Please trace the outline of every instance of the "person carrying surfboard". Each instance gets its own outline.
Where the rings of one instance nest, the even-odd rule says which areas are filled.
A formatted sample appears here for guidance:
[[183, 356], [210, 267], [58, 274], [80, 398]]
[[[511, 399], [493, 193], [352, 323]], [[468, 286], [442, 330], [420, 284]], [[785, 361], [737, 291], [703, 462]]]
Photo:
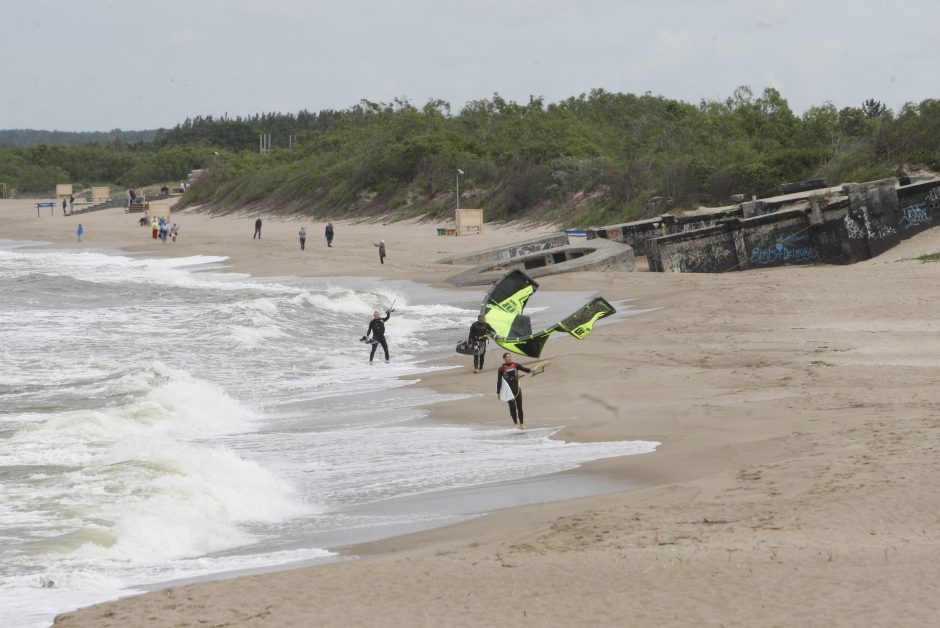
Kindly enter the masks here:
[[510, 415], [515, 426], [519, 429], [525, 429], [523, 417], [522, 392], [519, 385], [520, 371], [524, 373], [532, 373], [532, 370], [513, 361], [509, 352], [503, 354], [503, 363], [499, 368], [497, 374], [497, 397], [508, 403]]
[[477, 321], [472, 324], [469, 331], [468, 344], [476, 346], [474, 357], [474, 373], [479, 373], [483, 371], [484, 359], [489, 335], [496, 335], [495, 330], [486, 322], [485, 315], [481, 313], [478, 316]]

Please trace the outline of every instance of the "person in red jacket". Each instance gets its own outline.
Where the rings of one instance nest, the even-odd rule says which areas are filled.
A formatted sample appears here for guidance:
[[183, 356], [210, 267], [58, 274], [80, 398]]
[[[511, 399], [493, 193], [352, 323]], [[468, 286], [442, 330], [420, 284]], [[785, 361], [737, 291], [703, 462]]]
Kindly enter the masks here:
[[531, 369], [514, 362], [509, 352], [503, 354], [503, 363], [497, 371], [497, 394], [498, 398], [507, 402], [509, 406], [509, 412], [515, 426], [519, 429], [525, 429], [523, 416], [522, 393], [518, 380], [522, 375], [518, 372], [531, 373]]

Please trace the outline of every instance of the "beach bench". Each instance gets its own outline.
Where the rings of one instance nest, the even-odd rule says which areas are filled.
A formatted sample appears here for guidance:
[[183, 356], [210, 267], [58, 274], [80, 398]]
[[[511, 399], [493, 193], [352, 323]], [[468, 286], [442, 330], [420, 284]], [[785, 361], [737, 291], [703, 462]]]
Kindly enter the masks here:
[[137, 201], [138, 202], [129, 203], [126, 212], [131, 213], [136, 213], [143, 212], [149, 210], [150, 205], [149, 202], [145, 202]]

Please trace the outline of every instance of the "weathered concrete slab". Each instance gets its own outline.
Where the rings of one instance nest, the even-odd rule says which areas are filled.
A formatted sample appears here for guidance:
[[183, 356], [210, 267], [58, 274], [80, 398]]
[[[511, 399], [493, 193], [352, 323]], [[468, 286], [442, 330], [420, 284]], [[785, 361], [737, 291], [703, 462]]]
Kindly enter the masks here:
[[562, 233], [555, 235], [480, 251], [474, 253], [440, 259], [436, 263], [460, 265], [480, 264], [494, 260], [501, 261], [507, 261], [511, 259], [567, 245], [569, 244], [568, 236]]
[[485, 285], [491, 284], [510, 270], [520, 269], [533, 278], [554, 274], [592, 270], [605, 271], [632, 272], [636, 270], [634, 251], [630, 246], [604, 239], [598, 239], [581, 244], [574, 244], [544, 248], [530, 253], [501, 259], [496, 256], [468, 270], [448, 278], [448, 282], [458, 286]]

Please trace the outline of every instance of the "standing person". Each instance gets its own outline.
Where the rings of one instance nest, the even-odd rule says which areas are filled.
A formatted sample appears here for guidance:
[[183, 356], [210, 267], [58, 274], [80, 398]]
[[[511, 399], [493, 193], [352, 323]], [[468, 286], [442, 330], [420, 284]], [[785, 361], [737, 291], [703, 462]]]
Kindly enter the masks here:
[[129, 197], [130, 201], [132, 204], [136, 202], [136, 194], [135, 190], [131, 189], [130, 189], [128, 193], [129, 193]]
[[156, 218], [153, 218], [151, 223], [152, 235], [152, 239], [157, 239], [159, 231], [159, 224]]
[[387, 363], [389, 360], [389, 352], [387, 342], [385, 338], [385, 321], [388, 321], [393, 310], [390, 308], [386, 310], [386, 315], [383, 319], [378, 311], [374, 311], [373, 318], [369, 324], [366, 336], [362, 339], [371, 343], [372, 347], [370, 355], [369, 362], [371, 365], [379, 343], [383, 347], [385, 360]]
[[63, 216], [67, 216], [67, 210], [66, 212], [67, 206], [67, 199], [63, 198], [62, 202], [62, 206]]
[[75, 202], [74, 196], [70, 194], [69, 199], [69, 214], [71, 215], [74, 211], [74, 200]]
[[378, 247], [379, 253], [380, 263], [384, 265], [384, 259], [386, 256], [386, 249], [384, 240], [380, 240], [378, 243], [374, 242], [373, 243], [374, 246]]
[[471, 326], [469, 331], [468, 344], [476, 346], [476, 351], [474, 354], [474, 373], [482, 373], [486, 350], [489, 334], [496, 335], [495, 330], [486, 322], [484, 314], [480, 313], [477, 319]]
[[261, 239], [262, 218], [258, 217], [255, 222], [255, 229], [254, 233], [253, 238]]
[[331, 222], [328, 223], [325, 229], [325, 235], [328, 247], [331, 247], [334, 234], [334, 230]]
[[82, 238], [85, 230], [82, 224], [79, 224], [77, 228], [77, 239], [80, 244], [82, 242]]
[[301, 227], [301, 228], [298, 234], [299, 236], [300, 247], [301, 251], [305, 250], [306, 232], [305, 227]]
[[530, 369], [512, 361], [511, 353], [503, 353], [503, 363], [499, 368], [497, 374], [497, 398], [508, 402], [510, 415], [515, 426], [519, 429], [525, 429], [523, 418], [522, 392], [518, 381], [521, 376], [518, 372], [531, 373]]
[[159, 236], [163, 243], [166, 244], [169, 230], [169, 225], [165, 220], [161, 219], [159, 226]]
[[178, 234], [179, 226], [175, 223], [174, 222], [170, 230], [170, 234], [172, 238], [172, 240], [175, 244]]

